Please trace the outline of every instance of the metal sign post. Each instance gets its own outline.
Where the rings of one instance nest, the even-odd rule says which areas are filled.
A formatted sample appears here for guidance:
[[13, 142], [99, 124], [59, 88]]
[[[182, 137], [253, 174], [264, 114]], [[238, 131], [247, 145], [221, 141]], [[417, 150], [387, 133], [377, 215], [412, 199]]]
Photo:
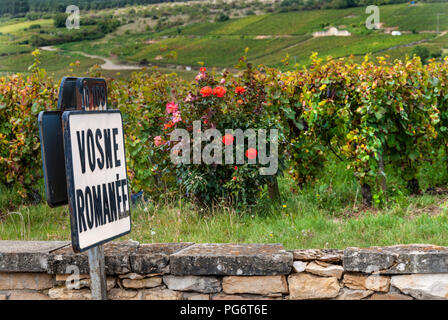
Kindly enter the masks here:
[[104, 249], [102, 243], [88, 250], [89, 265], [90, 271], [90, 283], [92, 298], [94, 300], [107, 300], [107, 286], [106, 279], [105, 266]]
[[119, 110], [107, 110], [107, 89], [105, 80], [98, 78], [79, 78], [65, 77], [61, 83], [57, 112], [42, 112], [39, 116], [39, 122], [47, 200], [51, 207], [69, 204], [72, 242], [74, 252], [88, 251], [92, 298], [96, 300], [107, 300], [107, 293], [104, 251], [103, 244], [131, 232], [130, 207], [130, 198], [128, 184], [122, 118]]

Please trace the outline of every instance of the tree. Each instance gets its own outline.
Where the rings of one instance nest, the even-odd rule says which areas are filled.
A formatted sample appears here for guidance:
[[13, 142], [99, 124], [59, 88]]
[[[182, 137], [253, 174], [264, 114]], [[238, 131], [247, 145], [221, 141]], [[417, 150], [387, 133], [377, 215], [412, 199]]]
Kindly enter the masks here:
[[59, 13], [55, 15], [54, 16], [53, 18], [54, 22], [54, 26], [57, 28], [62, 28], [66, 26], [66, 23], [67, 15], [63, 13]]
[[230, 19], [229, 16], [222, 12], [217, 16], [216, 21], [218, 22], [222, 22], [226, 21]]
[[430, 54], [429, 49], [426, 47], [420, 46], [416, 46], [412, 51], [412, 55], [416, 55], [417, 56], [421, 59], [423, 63], [424, 62], [429, 58]]

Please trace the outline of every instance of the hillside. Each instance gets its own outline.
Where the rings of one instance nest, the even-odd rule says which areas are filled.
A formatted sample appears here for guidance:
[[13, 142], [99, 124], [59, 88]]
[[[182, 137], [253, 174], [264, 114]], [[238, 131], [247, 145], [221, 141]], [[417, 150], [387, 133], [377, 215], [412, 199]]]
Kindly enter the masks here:
[[[231, 18], [220, 22], [201, 19], [186, 22], [180, 5], [176, 5], [164, 22], [137, 12], [165, 10], [166, 6], [142, 6], [118, 11], [93, 11], [93, 15], [107, 14], [108, 18], [121, 22], [119, 27], [100, 38], [95, 33], [95, 25], [87, 25], [79, 29], [93, 38], [92, 40], [72, 41], [54, 45], [59, 51], [43, 52], [42, 64], [58, 77], [69, 72], [77, 73], [85, 71], [99, 61], [82, 53], [111, 59], [116, 62], [145, 66], [153, 65], [182, 72], [187, 76], [192, 76], [194, 72], [188, 71], [202, 63], [210, 67], [233, 67], [245, 50], [249, 48], [247, 58], [254, 63], [291, 69], [295, 63], [307, 65], [312, 52], [318, 52], [320, 57], [331, 56], [335, 58], [353, 55], [360, 60], [365, 54], [388, 55], [394, 59], [414, 54], [417, 46], [427, 48], [427, 57], [440, 57], [447, 53], [448, 7], [445, 3], [420, 3], [413, 5], [407, 3], [381, 6], [379, 30], [367, 30], [364, 23], [368, 16], [364, 7], [267, 13], [255, 15], [251, 14], [240, 18], [234, 17], [236, 11], [232, 11]], [[0, 23], [0, 61], [0, 72], [26, 71], [30, 59], [29, 52], [37, 46], [27, 39], [38, 33], [46, 35], [49, 42], [54, 41], [54, 34], [75, 36], [73, 32], [82, 32], [53, 27], [51, 19], [42, 19], [31, 22], [11, 19]], [[349, 32], [350, 36], [315, 36], [316, 32], [328, 31], [332, 27]], [[291, 63], [286, 68], [281, 61], [288, 55]], [[120, 77], [127, 77], [131, 71], [120, 71]], [[105, 70], [106, 76], [117, 75], [113, 70]], [[392, 36], [391, 31], [401, 31], [401, 36]], [[67, 66], [71, 62], [76, 64]]]

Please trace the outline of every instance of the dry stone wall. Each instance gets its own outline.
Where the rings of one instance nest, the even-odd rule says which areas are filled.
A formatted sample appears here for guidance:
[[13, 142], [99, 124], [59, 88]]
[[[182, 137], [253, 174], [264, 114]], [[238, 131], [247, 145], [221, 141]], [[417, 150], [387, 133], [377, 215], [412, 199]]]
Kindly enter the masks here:
[[[448, 299], [448, 248], [429, 245], [403, 245], [386, 247], [348, 248], [344, 250], [325, 249], [285, 250], [281, 244], [205, 244], [183, 243], [143, 244], [133, 241], [122, 241], [105, 244], [105, 252], [108, 298], [115, 300], [203, 300], [288, 299], [385, 300]], [[89, 270], [87, 254], [74, 254], [69, 242], [59, 241], [0, 241], [0, 300], [91, 299]], [[74, 271], [79, 274], [75, 281]]]

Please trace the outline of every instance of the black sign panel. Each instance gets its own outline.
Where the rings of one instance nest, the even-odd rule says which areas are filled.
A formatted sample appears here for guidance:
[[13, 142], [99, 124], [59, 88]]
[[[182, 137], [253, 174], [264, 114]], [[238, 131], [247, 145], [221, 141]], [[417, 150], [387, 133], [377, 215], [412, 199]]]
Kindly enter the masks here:
[[68, 204], [66, 177], [65, 176], [65, 164], [63, 143], [61, 119], [61, 112], [57, 111], [42, 111], [38, 117], [38, 121], [40, 133], [41, 149], [43, 164], [43, 168], [46, 192], [46, 200], [50, 207], [55, 207]]
[[77, 77], [64, 77], [61, 82], [59, 90], [58, 105], [58, 110], [62, 111], [69, 110], [81, 109], [81, 105], [78, 104], [77, 99], [76, 91]]
[[101, 78], [78, 78], [76, 83], [78, 104], [82, 109], [87, 111], [100, 110], [107, 110], [107, 92], [106, 81]]
[[64, 77], [61, 82], [59, 91], [58, 110], [64, 111], [69, 110], [84, 110], [88, 111], [99, 110], [107, 110], [107, 87], [105, 79], [101, 78], [71, 77]]

